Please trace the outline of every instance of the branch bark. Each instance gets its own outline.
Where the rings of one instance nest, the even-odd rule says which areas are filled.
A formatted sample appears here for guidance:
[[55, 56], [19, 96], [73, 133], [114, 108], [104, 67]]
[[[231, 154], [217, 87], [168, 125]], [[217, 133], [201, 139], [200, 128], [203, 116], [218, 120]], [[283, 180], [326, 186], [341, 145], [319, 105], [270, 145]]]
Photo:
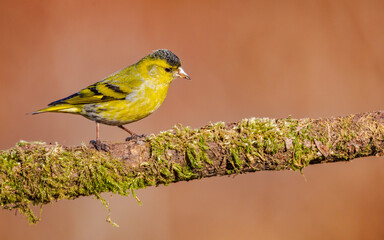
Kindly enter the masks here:
[[14, 148], [0, 152], [0, 204], [5, 209], [17, 209], [27, 216], [30, 222], [35, 223], [40, 219], [32, 213], [31, 205], [42, 205], [61, 199], [73, 199], [83, 196], [95, 195], [108, 208], [106, 201], [99, 195], [105, 191], [127, 196], [130, 191], [134, 194], [134, 190], [150, 186], [210, 177], [268, 170], [301, 170], [310, 164], [352, 160], [357, 157], [374, 156], [382, 156], [384, 147], [384, 111], [324, 119], [295, 119], [289, 118], [279, 119], [259, 118], [245, 119], [236, 123], [215, 123], [199, 129], [179, 126], [159, 134], [122, 143], [110, 143], [110, 152], [99, 152], [87, 146], [66, 147], [59, 145], [50, 145], [39, 142], [19, 142]]

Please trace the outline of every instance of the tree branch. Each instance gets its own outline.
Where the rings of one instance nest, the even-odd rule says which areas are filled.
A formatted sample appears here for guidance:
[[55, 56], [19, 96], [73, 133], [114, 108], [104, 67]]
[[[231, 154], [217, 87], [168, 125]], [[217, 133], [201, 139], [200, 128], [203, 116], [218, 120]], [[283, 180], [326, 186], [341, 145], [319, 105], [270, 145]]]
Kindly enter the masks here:
[[134, 195], [134, 190], [150, 186], [209, 177], [268, 170], [301, 170], [310, 164], [351, 160], [358, 157], [383, 155], [384, 143], [384, 112], [373, 112], [328, 119], [294, 119], [290, 118], [280, 119], [258, 118], [246, 119], [232, 124], [217, 123], [198, 129], [179, 126], [159, 134], [122, 143], [111, 143], [109, 152], [99, 152], [86, 146], [68, 147], [37, 142], [29, 143], [21, 141], [14, 148], [0, 152], [0, 202], [3, 209], [17, 209], [26, 215], [32, 224], [39, 220], [31, 210], [30, 205], [43, 205], [59, 199], [73, 199], [83, 196], [95, 195], [108, 208], [106, 201], [99, 195], [105, 191], [127, 196], [130, 190]]

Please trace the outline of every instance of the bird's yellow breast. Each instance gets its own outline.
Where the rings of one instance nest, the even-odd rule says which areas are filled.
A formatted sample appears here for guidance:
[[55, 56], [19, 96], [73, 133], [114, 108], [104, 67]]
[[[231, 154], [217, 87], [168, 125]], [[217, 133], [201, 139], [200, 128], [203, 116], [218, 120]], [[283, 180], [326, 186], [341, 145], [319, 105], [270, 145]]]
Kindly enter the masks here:
[[92, 104], [86, 104], [84, 105], [80, 114], [91, 120], [110, 125], [115, 125], [117, 126], [127, 124], [141, 119], [149, 115], [157, 109], [163, 102], [167, 94], [169, 84], [152, 84], [151, 82], [147, 81], [140, 86], [140, 87], [130, 94], [123, 100], [117, 100]]

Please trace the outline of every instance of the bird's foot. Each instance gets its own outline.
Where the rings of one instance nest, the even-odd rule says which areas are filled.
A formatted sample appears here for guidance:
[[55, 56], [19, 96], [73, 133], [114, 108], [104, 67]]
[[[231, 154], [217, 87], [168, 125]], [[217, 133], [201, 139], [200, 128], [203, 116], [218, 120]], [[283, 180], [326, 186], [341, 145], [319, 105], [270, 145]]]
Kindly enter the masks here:
[[144, 134], [140, 135], [136, 134], [135, 134], [131, 135], [131, 136], [126, 138], [125, 141], [138, 140], [140, 138], [146, 137], [146, 135]]
[[91, 140], [90, 143], [96, 150], [101, 151], [108, 152], [110, 149], [109, 145], [101, 142], [100, 140], [96, 141], [95, 140]]

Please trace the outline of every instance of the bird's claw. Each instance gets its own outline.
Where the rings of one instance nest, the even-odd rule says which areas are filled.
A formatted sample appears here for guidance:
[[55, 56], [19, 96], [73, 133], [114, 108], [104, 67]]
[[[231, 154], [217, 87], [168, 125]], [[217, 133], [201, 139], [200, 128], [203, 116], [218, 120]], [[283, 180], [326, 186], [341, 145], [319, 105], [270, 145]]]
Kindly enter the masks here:
[[90, 142], [96, 150], [101, 151], [108, 152], [110, 149], [109, 145], [106, 144], [101, 142], [102, 141], [98, 141], [92, 140]]
[[125, 141], [138, 140], [136, 139], [142, 138], [147, 136], [144, 134], [140, 135], [134, 134], [136, 135], [131, 135], [131, 136], [126, 138]]

